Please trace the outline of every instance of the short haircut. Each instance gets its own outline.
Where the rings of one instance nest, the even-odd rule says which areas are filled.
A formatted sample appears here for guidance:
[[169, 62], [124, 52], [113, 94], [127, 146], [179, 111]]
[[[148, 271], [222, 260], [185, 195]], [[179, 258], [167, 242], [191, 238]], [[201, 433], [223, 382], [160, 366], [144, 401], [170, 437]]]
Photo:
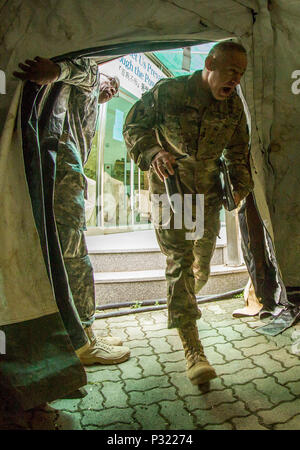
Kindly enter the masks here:
[[209, 52], [208, 56], [217, 56], [218, 53], [224, 53], [228, 51], [230, 52], [234, 51], [238, 51], [247, 55], [246, 49], [243, 45], [233, 41], [229, 40], [219, 42], [213, 46]]
[[116, 85], [118, 90], [120, 86], [120, 79], [116, 76], [111, 76], [101, 72], [100, 75], [100, 79], [102, 74], [103, 75], [111, 81], [109, 82], [114, 82]]

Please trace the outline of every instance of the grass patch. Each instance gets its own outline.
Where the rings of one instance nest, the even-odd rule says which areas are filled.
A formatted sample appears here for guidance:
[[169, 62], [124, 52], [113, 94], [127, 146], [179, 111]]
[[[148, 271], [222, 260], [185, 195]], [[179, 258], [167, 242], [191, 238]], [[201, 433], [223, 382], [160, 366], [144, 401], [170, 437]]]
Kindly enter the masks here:
[[243, 298], [244, 296], [244, 292], [242, 292], [242, 293], [234, 295], [233, 298]]

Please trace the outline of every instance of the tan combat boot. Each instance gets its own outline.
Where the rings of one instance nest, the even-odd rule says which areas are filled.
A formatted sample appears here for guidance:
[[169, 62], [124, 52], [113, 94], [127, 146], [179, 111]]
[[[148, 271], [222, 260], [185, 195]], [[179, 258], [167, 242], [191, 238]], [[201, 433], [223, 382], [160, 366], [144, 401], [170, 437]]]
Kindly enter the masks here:
[[[123, 344], [122, 340], [116, 337], [106, 336], [104, 337], [100, 335], [100, 331], [99, 330], [95, 329], [91, 330], [93, 331], [97, 338], [101, 339], [105, 344], [113, 346], [122, 346]], [[87, 327], [85, 330], [86, 334], [87, 332]], [[99, 331], [99, 335], [98, 332], [98, 330]], [[90, 326], [89, 328], [91, 328]]]
[[104, 337], [96, 336], [100, 339], [105, 343], [108, 345], [115, 346], [122, 346], [123, 344], [123, 343], [119, 338], [111, 336], [106, 336]]
[[183, 328], [178, 328], [178, 332], [182, 342], [185, 353], [186, 360], [187, 364], [187, 375], [190, 380], [192, 384], [196, 385], [205, 383], [214, 378], [217, 377], [216, 373], [214, 369], [209, 363], [204, 354], [203, 346], [200, 341], [197, 326], [194, 324], [190, 324]]
[[78, 357], [83, 365], [104, 364], [116, 364], [124, 362], [129, 359], [130, 353], [130, 348], [123, 346], [119, 346], [109, 345], [100, 338], [95, 335], [91, 327], [87, 327], [85, 331], [89, 340], [89, 347], [81, 353], [77, 352]]

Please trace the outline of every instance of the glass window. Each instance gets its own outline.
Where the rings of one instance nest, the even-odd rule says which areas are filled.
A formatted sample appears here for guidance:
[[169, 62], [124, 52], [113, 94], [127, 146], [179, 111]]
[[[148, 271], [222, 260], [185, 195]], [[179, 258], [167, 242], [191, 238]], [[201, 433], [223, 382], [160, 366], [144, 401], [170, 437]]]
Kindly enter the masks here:
[[88, 194], [85, 203], [86, 223], [87, 227], [93, 227], [97, 226], [97, 186], [98, 169], [99, 152], [100, 144], [99, 140], [100, 136], [99, 132], [100, 122], [100, 106], [98, 106], [98, 117], [96, 129], [95, 136], [93, 140], [91, 149], [88, 160], [84, 168], [85, 175], [87, 179], [88, 185]]
[[89, 193], [86, 205], [87, 226], [98, 226], [109, 229], [120, 228], [142, 228], [150, 228], [150, 209], [147, 172], [140, 171], [134, 162], [128, 157], [122, 131], [125, 118], [132, 105], [137, 99], [121, 91], [119, 97], [113, 98], [109, 103], [101, 105], [97, 128], [90, 155], [85, 168], [85, 173], [88, 179]]

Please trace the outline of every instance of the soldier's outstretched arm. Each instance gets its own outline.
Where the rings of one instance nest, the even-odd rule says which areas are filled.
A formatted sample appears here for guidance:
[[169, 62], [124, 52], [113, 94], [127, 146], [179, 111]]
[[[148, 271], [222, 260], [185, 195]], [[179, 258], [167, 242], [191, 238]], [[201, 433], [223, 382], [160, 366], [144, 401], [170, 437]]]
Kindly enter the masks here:
[[253, 189], [253, 183], [249, 160], [249, 132], [244, 111], [242, 110], [240, 119], [229, 143], [224, 150], [223, 154], [226, 160], [230, 175], [230, 176], [234, 191], [236, 203], [237, 203], [250, 193]]
[[133, 106], [126, 117], [123, 129], [123, 136], [130, 156], [135, 162], [141, 170], [149, 170], [150, 164], [163, 182], [164, 177], [168, 177], [168, 174], [175, 174], [172, 166], [175, 162], [175, 158], [168, 152], [163, 149], [157, 137], [156, 127], [157, 117], [157, 112], [155, 108], [155, 102], [152, 92], [148, 92]]
[[60, 75], [57, 81], [63, 81], [64, 83], [74, 85], [86, 90], [91, 91], [96, 87], [99, 88], [100, 77], [97, 63], [89, 58], [79, 58], [75, 59], [72, 59], [57, 63], [60, 67]]
[[68, 60], [58, 63], [46, 58], [43, 58], [38, 56], [33, 60], [27, 59], [24, 64], [20, 62], [19, 67], [23, 72], [14, 71], [13, 75], [18, 78], [24, 81], [31, 81], [41, 85], [43, 85], [59, 81], [62, 81], [68, 84], [79, 86], [84, 89], [91, 90], [99, 83], [98, 67], [96, 63], [86, 58], [80, 58], [72, 60]]
[[51, 60], [37, 56], [34, 60], [26, 59], [24, 64], [20, 62], [18, 66], [23, 72], [14, 71], [13, 75], [23, 81], [31, 81], [36, 83], [39, 85], [43, 85], [51, 83], [57, 81], [61, 71], [60, 66]]

